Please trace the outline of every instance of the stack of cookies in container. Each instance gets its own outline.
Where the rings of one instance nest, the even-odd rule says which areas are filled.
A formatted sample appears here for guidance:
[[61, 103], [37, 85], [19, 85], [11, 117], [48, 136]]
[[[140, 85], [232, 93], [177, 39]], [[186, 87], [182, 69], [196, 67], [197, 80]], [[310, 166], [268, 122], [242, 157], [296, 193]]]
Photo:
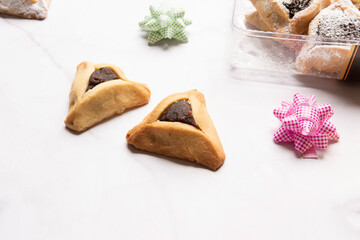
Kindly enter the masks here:
[[288, 34], [288, 38], [299, 35], [311, 35], [315, 41], [292, 41], [281, 39], [276, 40], [290, 49], [296, 52], [297, 56], [295, 66], [296, 70], [303, 73], [308, 73], [313, 71], [333, 73], [339, 74], [344, 68], [351, 50], [351, 45], [343, 43], [351, 43], [360, 40], [360, 4], [360, 0], [259, 0], [250, 0], [256, 10], [249, 12], [246, 16], [246, 21], [258, 29], [264, 31], [276, 32], [280, 34]]

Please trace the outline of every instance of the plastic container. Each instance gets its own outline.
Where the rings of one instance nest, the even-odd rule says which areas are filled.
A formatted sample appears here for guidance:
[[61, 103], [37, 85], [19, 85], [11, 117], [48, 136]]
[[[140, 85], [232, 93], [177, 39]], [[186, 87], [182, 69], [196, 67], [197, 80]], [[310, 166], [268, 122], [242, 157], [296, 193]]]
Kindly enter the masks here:
[[[319, 37], [306, 35], [284, 34], [272, 32], [267, 32], [258, 30], [246, 21], [245, 15], [256, 10], [249, 0], [235, 0], [233, 18], [233, 46], [232, 67], [236, 75], [241, 76], [241, 71], [254, 72], [254, 78], [256, 77], [256, 73], [263, 72], [280, 77], [292, 75], [297, 76], [301, 79], [307, 76], [314, 76], [322, 78], [340, 79], [344, 79], [347, 74], [349, 62], [352, 62], [352, 55], [355, 47], [360, 41], [327, 39]], [[315, 47], [321, 49], [328, 55], [326, 59], [334, 59], [336, 53], [332, 53], [331, 49], [340, 49], [347, 54], [341, 56], [336, 63], [335, 68], [342, 69], [339, 71], [321, 71], [311, 68], [304, 71], [301, 65], [300, 57], [304, 56], [311, 55]], [[322, 63], [318, 61], [317, 64], [327, 64], [326, 62]]]

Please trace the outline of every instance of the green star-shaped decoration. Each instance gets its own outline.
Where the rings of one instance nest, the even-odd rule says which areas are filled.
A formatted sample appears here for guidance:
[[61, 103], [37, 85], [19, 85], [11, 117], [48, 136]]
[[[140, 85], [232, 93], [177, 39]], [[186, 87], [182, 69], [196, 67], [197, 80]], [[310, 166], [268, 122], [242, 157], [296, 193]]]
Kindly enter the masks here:
[[151, 16], [146, 16], [144, 20], [138, 23], [142, 30], [149, 32], [148, 41], [152, 44], [157, 42], [163, 39], [169, 39], [173, 38], [178, 40], [182, 42], [188, 42], [188, 34], [185, 30], [185, 27], [191, 24], [191, 20], [184, 18], [185, 12], [183, 9], [177, 8], [169, 8], [167, 5], [163, 4], [160, 7], [156, 8], [154, 6], [150, 6], [150, 10]]

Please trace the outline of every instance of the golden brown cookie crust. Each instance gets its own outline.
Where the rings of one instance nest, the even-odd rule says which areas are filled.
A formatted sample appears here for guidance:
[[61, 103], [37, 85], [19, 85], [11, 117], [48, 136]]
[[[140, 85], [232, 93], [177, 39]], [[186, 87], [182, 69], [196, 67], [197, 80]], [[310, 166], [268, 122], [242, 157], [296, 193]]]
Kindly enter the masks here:
[[[77, 66], [77, 72], [70, 91], [69, 98], [69, 113], [65, 121], [66, 126], [71, 129], [80, 132], [84, 131], [96, 124], [115, 115], [123, 113], [125, 109], [144, 105], [148, 103], [150, 98], [151, 93], [148, 87], [144, 84], [131, 81], [127, 79], [123, 71], [117, 66], [110, 64], [96, 64], [89, 62], [83, 62]], [[112, 70], [119, 76], [120, 80], [114, 80], [105, 82], [98, 85], [86, 92], [91, 74], [95, 71], [104, 67], [110, 68]]]
[[[166, 156], [184, 159], [201, 164], [213, 170], [218, 169], [224, 163], [225, 155], [222, 145], [212, 121], [206, 109], [206, 104], [203, 94], [196, 90], [192, 90], [186, 92], [173, 94], [161, 101], [152, 112], [147, 115], [144, 120], [128, 132], [126, 138], [129, 144], [133, 145], [139, 149], [144, 150]], [[170, 105], [179, 100], [188, 100], [191, 105], [194, 119], [199, 126], [201, 130], [193, 126], [184, 123], [159, 121], [161, 115]]]
[[257, 11], [253, 11], [245, 15], [246, 20], [252, 25], [258, 29], [264, 31], [270, 31], [270, 30], [262, 19]]
[[360, 0], [352, 0], [353, 4], [359, 9], [360, 9]]

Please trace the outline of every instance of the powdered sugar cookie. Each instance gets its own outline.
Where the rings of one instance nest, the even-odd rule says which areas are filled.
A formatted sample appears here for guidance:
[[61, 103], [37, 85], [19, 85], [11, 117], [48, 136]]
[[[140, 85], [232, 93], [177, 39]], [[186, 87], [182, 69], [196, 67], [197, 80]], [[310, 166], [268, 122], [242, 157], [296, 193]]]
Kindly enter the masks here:
[[2, 13], [21, 17], [31, 19], [37, 19], [41, 20], [46, 18], [50, 1], [51, 0], [0, 0], [0, 13]]
[[324, 8], [328, 6], [331, 2], [331, 0], [250, 0], [259, 13], [262, 19], [270, 30], [275, 32], [284, 33], [302, 34], [306, 31], [311, 20]]
[[[292, 36], [287, 36], [286, 39], [281, 36], [277, 37], [279, 38], [274, 38], [274, 40], [280, 43], [290, 49], [296, 52], [299, 52], [302, 47], [303, 43], [303, 41], [299, 41], [299, 40], [298, 36], [294, 35]], [[253, 11], [245, 15], [246, 20], [252, 25], [258, 29], [264, 31], [270, 31], [267, 26], [263, 21], [257, 11]]]
[[328, 39], [329, 43], [327, 44], [318, 44], [308, 43], [304, 45], [297, 58], [295, 67], [298, 71], [306, 73], [314, 69], [318, 71], [324, 71], [332, 73], [336, 73], [341, 72], [347, 61], [347, 57], [351, 51], [351, 46], [341, 44], [342, 41], [347, 40], [356, 40], [360, 39], [360, 11], [354, 6], [350, 0], [339, 0], [320, 12], [314, 20], [310, 23], [309, 30], [309, 35], [317, 36]]

